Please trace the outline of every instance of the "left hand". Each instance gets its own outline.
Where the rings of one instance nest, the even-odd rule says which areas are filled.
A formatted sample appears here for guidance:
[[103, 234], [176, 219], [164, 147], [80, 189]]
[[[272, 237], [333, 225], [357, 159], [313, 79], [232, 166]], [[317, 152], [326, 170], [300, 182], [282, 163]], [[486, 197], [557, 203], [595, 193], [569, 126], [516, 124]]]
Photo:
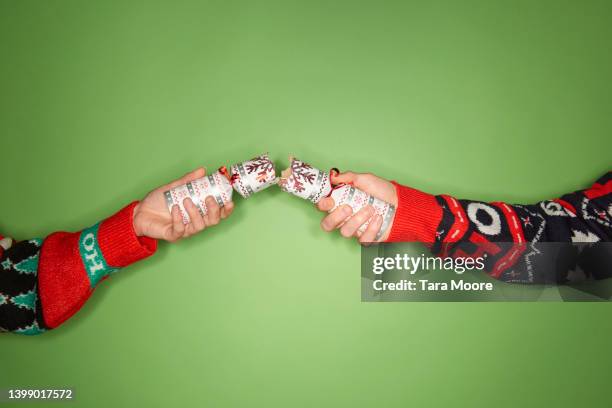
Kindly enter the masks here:
[[205, 176], [205, 169], [201, 167], [168, 184], [162, 186], [150, 192], [134, 209], [133, 221], [134, 229], [137, 235], [174, 242], [193, 235], [211, 226], [217, 225], [221, 220], [230, 216], [235, 206], [232, 201], [221, 208], [212, 196], [206, 198], [205, 203], [208, 211], [206, 215], [201, 215], [196, 205], [188, 197], [183, 203], [191, 221], [184, 225], [178, 205], [174, 205], [169, 213], [165, 200], [164, 192], [178, 186]]

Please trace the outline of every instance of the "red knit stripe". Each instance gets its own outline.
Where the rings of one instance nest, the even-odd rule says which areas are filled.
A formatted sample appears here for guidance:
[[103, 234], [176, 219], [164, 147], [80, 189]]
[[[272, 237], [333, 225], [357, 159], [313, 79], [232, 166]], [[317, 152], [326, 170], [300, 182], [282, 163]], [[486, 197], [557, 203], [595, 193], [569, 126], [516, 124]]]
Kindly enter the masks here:
[[504, 216], [506, 222], [509, 228], [513, 241], [517, 243], [522, 243], [526, 242], [521, 222], [519, 221], [519, 217], [511, 206], [505, 203], [501, 202], [494, 202], [490, 203], [501, 209]]
[[442, 217], [442, 210], [438, 204], [434, 196], [409, 187], [403, 186], [395, 182], [392, 182], [395, 186], [398, 199], [398, 204], [392, 227], [387, 242], [412, 241], [417, 241], [425, 243], [431, 243], [435, 242], [435, 233]]
[[500, 259], [495, 262], [495, 264], [489, 273], [489, 275], [495, 278], [499, 278], [502, 274], [506, 270], [514, 265], [520, 258], [527, 248], [527, 243], [525, 242], [514, 244], [511, 249], [506, 252]]
[[594, 183], [591, 188], [584, 191], [584, 195], [589, 199], [594, 199], [612, 193], [612, 180], [608, 180], [605, 184]]
[[113, 216], [103, 221], [100, 225], [98, 235], [98, 244], [108, 265], [117, 268], [124, 267], [151, 255], [156, 251], [157, 245], [157, 240], [146, 237], [137, 237], [133, 225], [133, 211], [138, 202], [134, 202], [121, 210]]
[[58, 326], [76, 313], [87, 300], [92, 290], [80, 256], [78, 243], [79, 233], [56, 232], [45, 239], [40, 253], [38, 273], [39, 293], [43, 311], [43, 316], [46, 326], [53, 328]]
[[443, 242], [456, 242], [463, 238], [464, 235], [468, 229], [469, 222], [466, 214], [456, 198], [446, 195], [441, 195], [448, 204], [450, 210], [454, 216], [454, 221], [453, 225], [446, 236]]
[[553, 201], [559, 204], [572, 214], [576, 216], [577, 212], [573, 205], [566, 201], [561, 199], [555, 199], [551, 201]]

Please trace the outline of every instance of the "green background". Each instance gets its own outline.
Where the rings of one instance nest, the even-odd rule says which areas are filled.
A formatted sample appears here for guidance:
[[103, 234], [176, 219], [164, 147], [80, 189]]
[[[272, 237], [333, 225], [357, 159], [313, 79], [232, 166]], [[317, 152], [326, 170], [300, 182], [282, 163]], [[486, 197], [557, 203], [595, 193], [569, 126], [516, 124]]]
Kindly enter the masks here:
[[[459, 1], [264, 1], [0, 1], [0, 156], [2, 190], [0, 230], [18, 238], [42, 236], [56, 230], [77, 230], [92, 224], [157, 186], [202, 163], [212, 169], [268, 151], [281, 167], [292, 153], [318, 166], [367, 171], [435, 193], [449, 193], [463, 198], [532, 202], [584, 187], [610, 168], [612, 69], [612, 7], [609, 2]], [[159, 254], [105, 281], [79, 314], [60, 329], [37, 337], [0, 335], [0, 386], [75, 388], [78, 406], [238, 406], [242, 407], [567, 406], [609, 406], [612, 312], [607, 304], [546, 304], [360, 303], [360, 249], [356, 243], [319, 230], [320, 215], [307, 203], [272, 188], [247, 200], [237, 199], [235, 215], [222, 225], [177, 245], [160, 245]]]

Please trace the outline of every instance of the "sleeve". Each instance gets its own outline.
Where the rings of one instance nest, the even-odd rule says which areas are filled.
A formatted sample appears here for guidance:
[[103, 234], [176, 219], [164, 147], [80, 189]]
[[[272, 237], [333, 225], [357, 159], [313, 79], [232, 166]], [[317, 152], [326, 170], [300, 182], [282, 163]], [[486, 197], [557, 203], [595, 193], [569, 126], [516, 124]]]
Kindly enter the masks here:
[[[591, 243], [612, 241], [612, 172], [608, 172], [587, 189], [564, 195], [559, 198], [528, 205], [510, 204], [499, 202], [486, 203], [478, 201], [457, 199], [448, 195], [432, 195], [394, 182], [398, 198], [398, 208], [387, 242], [416, 241], [424, 243], [436, 254], [443, 256], [471, 256], [484, 253], [496, 262], [489, 274], [496, 278], [511, 281], [516, 272], [511, 269], [520, 259], [520, 255], [507, 249], [513, 249], [525, 252], [527, 244], [531, 246], [537, 243]], [[524, 282], [526, 278], [516, 276], [517, 281]], [[504, 251], [504, 244], [510, 244]]]
[[157, 241], [147, 237], [138, 237], [135, 233], [132, 220], [134, 208], [138, 202], [133, 202], [112, 216], [94, 225], [79, 232], [56, 232], [44, 239], [33, 239], [12, 244], [8, 238], [0, 239], [0, 331], [27, 334], [38, 334], [57, 327], [74, 315], [90, 297], [98, 283], [122, 268], [151, 255], [156, 251]]

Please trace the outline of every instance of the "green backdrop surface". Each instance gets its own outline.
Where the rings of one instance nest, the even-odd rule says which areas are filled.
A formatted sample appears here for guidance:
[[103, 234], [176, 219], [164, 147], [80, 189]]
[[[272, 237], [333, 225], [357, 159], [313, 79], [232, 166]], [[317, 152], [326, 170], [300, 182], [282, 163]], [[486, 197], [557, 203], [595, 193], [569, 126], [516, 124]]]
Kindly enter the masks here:
[[[283, 167], [290, 153], [324, 167], [369, 171], [433, 193], [449, 193], [463, 198], [532, 202], [584, 187], [610, 167], [612, 123], [612, 7], [609, 2], [521, 1], [242, 1], [0, 1], [0, 160], [1, 170], [0, 231], [22, 239], [89, 226], [156, 186], [202, 163], [212, 169], [267, 151]], [[237, 199], [235, 215], [222, 225], [176, 245], [161, 244], [157, 255], [106, 280], [78, 315], [61, 328], [38, 337], [0, 335], [0, 387], [74, 387], [78, 406], [345, 407], [466, 406], [609, 406], [612, 323], [612, 311], [608, 303], [546, 304], [360, 303], [360, 246], [318, 229], [321, 215], [305, 202], [272, 188], [247, 200]]]

